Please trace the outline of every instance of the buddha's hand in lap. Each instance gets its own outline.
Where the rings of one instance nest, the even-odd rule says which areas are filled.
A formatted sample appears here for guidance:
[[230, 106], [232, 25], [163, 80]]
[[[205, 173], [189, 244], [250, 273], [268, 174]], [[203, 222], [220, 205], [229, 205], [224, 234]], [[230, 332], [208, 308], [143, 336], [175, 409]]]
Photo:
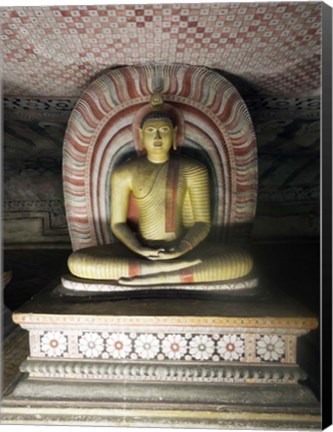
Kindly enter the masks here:
[[180, 257], [184, 255], [192, 249], [192, 246], [190, 242], [185, 240], [182, 240], [179, 244], [179, 245], [174, 248], [172, 248], [165, 250], [161, 250], [159, 254], [158, 255], [160, 260], [169, 260], [174, 259]]
[[191, 250], [192, 248], [190, 243], [186, 241], [181, 241], [178, 246], [169, 249], [161, 248], [153, 250], [154, 249], [144, 248], [146, 249], [143, 256], [151, 260], [170, 260], [178, 258], [182, 256]]
[[157, 260], [161, 259], [160, 257], [160, 253], [164, 252], [166, 250], [162, 248], [155, 249], [144, 247], [142, 247], [136, 251], [138, 254], [150, 260]]
[[157, 258], [153, 258], [153, 259], [166, 260], [170, 260], [175, 259], [182, 256], [183, 254], [187, 252], [180, 251], [176, 248], [172, 248], [172, 249], [160, 251]]
[[154, 250], [146, 249], [144, 251], [140, 251], [139, 254], [144, 257], [148, 259], [153, 261], [164, 260], [171, 260], [179, 257], [183, 255], [185, 253], [174, 248], [167, 250], [162, 248]]

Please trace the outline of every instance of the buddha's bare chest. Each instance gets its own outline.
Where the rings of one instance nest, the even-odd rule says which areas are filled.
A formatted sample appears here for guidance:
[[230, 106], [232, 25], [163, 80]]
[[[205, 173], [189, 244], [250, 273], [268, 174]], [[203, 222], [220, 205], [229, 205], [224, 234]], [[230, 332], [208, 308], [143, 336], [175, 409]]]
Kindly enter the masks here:
[[135, 198], [139, 199], [143, 199], [149, 195], [153, 190], [153, 189], [157, 187], [161, 188], [167, 176], [167, 166], [144, 166], [139, 167], [131, 173], [132, 179], [132, 192]]
[[155, 165], [151, 164], [138, 167], [136, 170], [132, 172], [132, 192], [136, 200], [146, 202], [144, 201], [164, 202], [167, 197], [171, 195], [179, 194], [185, 188], [181, 186], [184, 182], [178, 167], [167, 163], [162, 165]]

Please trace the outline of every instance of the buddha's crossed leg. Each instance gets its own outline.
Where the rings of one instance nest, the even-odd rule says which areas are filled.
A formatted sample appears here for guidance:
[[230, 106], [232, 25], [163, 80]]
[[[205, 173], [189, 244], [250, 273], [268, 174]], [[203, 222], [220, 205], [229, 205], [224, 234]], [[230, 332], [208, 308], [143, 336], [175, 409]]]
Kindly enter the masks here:
[[156, 274], [150, 274], [125, 278], [121, 278], [119, 281], [120, 284], [133, 286], [148, 285], [180, 284], [214, 282], [232, 280], [244, 277], [249, 274], [253, 267], [253, 259], [246, 251], [235, 251], [221, 248], [218, 255], [214, 254], [208, 250], [206, 257], [201, 259], [197, 264], [180, 269], [168, 271], [162, 271]]
[[253, 261], [251, 255], [245, 251], [238, 249], [219, 246], [215, 244], [206, 243], [199, 251], [193, 250], [181, 258], [166, 261], [160, 260], [152, 261], [144, 259], [129, 251], [120, 244], [113, 244], [83, 249], [72, 254], [67, 263], [72, 274], [81, 278], [100, 280], [117, 280], [120, 284], [137, 286], [145, 285], [182, 284], [232, 280], [243, 277], [250, 273], [253, 267]]
[[153, 261], [143, 258], [124, 248], [122, 244], [111, 244], [101, 246], [82, 249], [72, 254], [68, 260], [68, 266], [70, 271], [73, 275], [81, 278], [97, 280], [111, 280], [118, 281], [122, 279], [127, 280], [133, 280], [137, 277], [142, 277], [162, 274], [169, 272], [180, 271], [188, 267], [192, 267], [201, 263], [199, 258], [187, 258], [180, 260], [163, 261], [159, 260]]

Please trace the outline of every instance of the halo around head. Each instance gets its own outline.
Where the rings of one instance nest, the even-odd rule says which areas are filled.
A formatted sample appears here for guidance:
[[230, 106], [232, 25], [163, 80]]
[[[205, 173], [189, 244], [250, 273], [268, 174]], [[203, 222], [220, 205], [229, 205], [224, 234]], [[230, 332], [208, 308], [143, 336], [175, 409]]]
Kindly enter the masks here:
[[173, 125], [177, 126], [177, 130], [176, 145], [178, 149], [181, 146], [184, 140], [185, 133], [185, 127], [184, 118], [182, 112], [175, 107], [169, 104], [164, 102], [162, 94], [159, 92], [154, 92], [150, 98], [149, 105], [145, 105], [137, 111], [133, 119], [133, 135], [134, 145], [136, 150], [140, 155], [143, 151], [140, 145], [140, 137], [139, 130], [141, 126], [143, 119], [149, 114], [155, 112], [161, 113], [165, 113], [165, 117], [172, 120]]

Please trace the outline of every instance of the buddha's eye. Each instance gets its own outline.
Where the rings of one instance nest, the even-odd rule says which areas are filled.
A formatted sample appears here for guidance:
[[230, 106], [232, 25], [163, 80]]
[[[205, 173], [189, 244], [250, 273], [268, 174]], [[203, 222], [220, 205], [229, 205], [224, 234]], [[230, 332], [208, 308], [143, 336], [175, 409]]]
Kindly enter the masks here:
[[160, 132], [163, 133], [168, 133], [170, 130], [171, 129], [167, 126], [162, 126], [164, 127], [160, 128]]
[[150, 134], [155, 132], [155, 128], [151, 127], [148, 127], [145, 129], [145, 133], [146, 132]]

